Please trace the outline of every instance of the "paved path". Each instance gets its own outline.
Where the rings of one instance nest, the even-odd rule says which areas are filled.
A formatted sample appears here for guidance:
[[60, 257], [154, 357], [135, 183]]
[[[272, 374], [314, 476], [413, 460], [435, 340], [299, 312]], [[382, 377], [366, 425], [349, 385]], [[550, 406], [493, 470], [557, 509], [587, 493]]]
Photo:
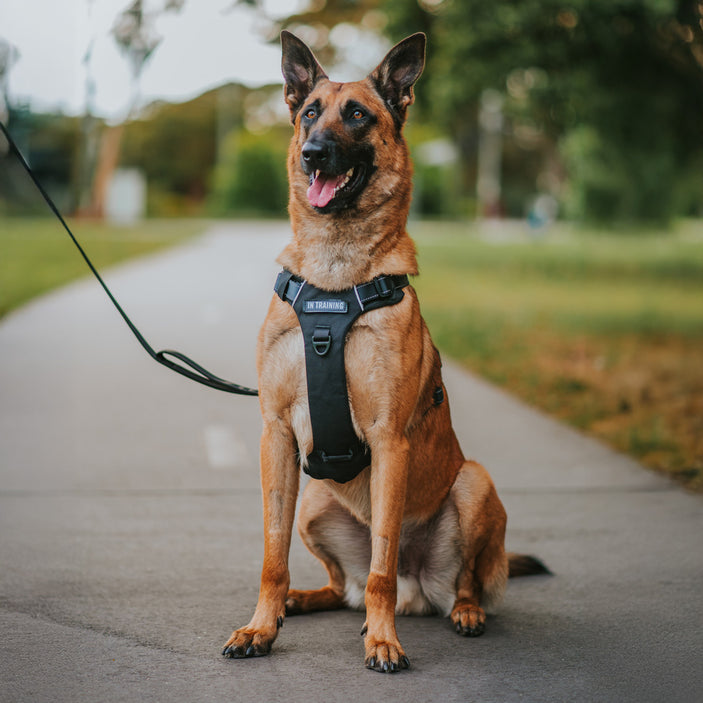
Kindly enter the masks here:
[[[220, 647], [235, 625], [247, 623], [256, 601], [262, 546], [257, 450], [260, 427], [257, 400], [220, 393], [192, 383], [156, 365], [139, 348], [93, 280], [85, 280], [29, 305], [0, 324], [0, 701], [8, 701], [350, 701], [703, 701], [703, 591], [703, 502], [626, 459], [540, 415], [483, 382], [444, 364], [454, 418], [465, 451], [489, 466], [509, 514], [508, 547], [541, 555], [557, 575], [510, 582], [505, 602], [481, 639], [460, 639], [441, 618], [400, 618], [399, 632], [413, 665], [409, 672], [388, 677], [363, 669], [362, 614], [347, 611], [288, 619], [269, 658], [241, 661], [221, 659]], [[283, 225], [220, 225], [190, 245], [113, 270], [107, 277], [116, 294], [155, 347], [180, 349], [219, 375], [255, 386], [254, 345], [277, 268], [273, 260], [288, 235]], [[306, 588], [322, 584], [324, 574], [295, 537], [291, 560], [293, 583]]]

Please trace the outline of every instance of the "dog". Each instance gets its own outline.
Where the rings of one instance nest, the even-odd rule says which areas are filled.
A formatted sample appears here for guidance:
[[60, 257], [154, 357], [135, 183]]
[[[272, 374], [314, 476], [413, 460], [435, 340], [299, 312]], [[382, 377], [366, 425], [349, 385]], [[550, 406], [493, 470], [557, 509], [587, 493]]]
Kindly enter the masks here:
[[[261, 470], [265, 532], [264, 558], [258, 603], [249, 625], [234, 631], [223, 650], [225, 657], [240, 658], [268, 654], [286, 615], [348, 607], [365, 608], [365, 667], [382, 672], [397, 672], [411, 665], [395, 631], [395, 614], [445, 613], [460, 635], [477, 636], [485, 632], [485, 609], [501, 600], [508, 576], [545, 572], [547, 567], [533, 557], [505, 554], [506, 513], [487, 471], [477, 462], [465, 459], [452, 427], [439, 354], [432, 342], [412, 286], [404, 286], [399, 302], [363, 312], [347, 331], [343, 362], [353, 432], [368, 449], [366, 466], [351, 480], [313, 479], [304, 487], [297, 526], [305, 545], [324, 565], [330, 582], [318, 590], [290, 590], [288, 557], [299, 485], [299, 474], [314, 451], [303, 332], [292, 302], [274, 295], [258, 339], [257, 362], [262, 417]], [[398, 43], [363, 81], [343, 83], [330, 81], [307, 45], [286, 30], [281, 35], [284, 94], [294, 129], [287, 161], [290, 189], [289, 209], [293, 238], [277, 260], [297, 280], [333, 296], [381, 277], [399, 277], [418, 274], [415, 246], [405, 229], [412, 189], [412, 166], [403, 133], [408, 108], [414, 101], [414, 85], [424, 69], [426, 35], [417, 33]]]

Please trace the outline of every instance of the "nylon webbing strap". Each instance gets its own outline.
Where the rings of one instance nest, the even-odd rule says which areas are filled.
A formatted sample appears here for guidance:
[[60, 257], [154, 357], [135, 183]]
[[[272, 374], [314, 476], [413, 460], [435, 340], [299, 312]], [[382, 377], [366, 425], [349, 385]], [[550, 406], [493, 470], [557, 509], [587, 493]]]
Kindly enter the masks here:
[[340, 483], [350, 481], [371, 463], [370, 448], [357, 436], [353, 426], [347, 389], [344, 352], [346, 336], [356, 319], [365, 312], [380, 307], [397, 304], [404, 296], [403, 287], [409, 284], [407, 276], [381, 276], [366, 284], [338, 292], [322, 291], [284, 270], [277, 278], [275, 289], [281, 299], [291, 304], [298, 318], [304, 339], [308, 402], [313, 435], [313, 450], [307, 457], [306, 473], [316, 479], [332, 479]]
[[0, 122], [0, 129], [5, 137], [11, 149], [39, 191], [48, 206], [60, 222], [77, 248], [91, 271], [127, 325], [141, 345], [154, 360], [172, 370], [192, 380], [215, 389], [230, 393], [254, 396], [259, 394], [257, 390], [239, 385], [216, 376], [180, 352], [169, 350], [155, 351], [142, 335], [118, 303], [67, 224], [53, 201], [41, 184], [2, 122]]

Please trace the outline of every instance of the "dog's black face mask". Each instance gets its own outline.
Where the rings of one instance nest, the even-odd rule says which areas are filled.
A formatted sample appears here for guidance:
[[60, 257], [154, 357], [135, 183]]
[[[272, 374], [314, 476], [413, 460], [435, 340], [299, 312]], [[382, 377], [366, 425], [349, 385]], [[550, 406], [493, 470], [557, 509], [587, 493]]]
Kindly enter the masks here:
[[354, 101], [344, 107], [332, 128], [316, 129], [316, 124], [324, 109], [318, 99], [302, 110], [301, 127], [308, 136], [301, 150], [300, 166], [311, 181], [306, 195], [310, 204], [316, 211], [324, 213], [338, 212], [353, 205], [367, 185], [375, 169], [373, 144], [365, 138], [376, 123], [375, 115]]
[[[405, 120], [407, 107], [413, 102], [413, 86], [423, 69], [425, 38], [420, 34], [414, 35], [395, 46], [372, 73], [364, 80], [353, 83], [332, 83], [306, 45], [287, 31], [281, 34], [283, 49], [282, 68], [285, 80], [285, 96], [296, 131], [293, 143], [298, 150], [295, 161], [289, 161], [289, 175], [293, 184], [304, 174], [308, 178], [307, 202], [318, 213], [340, 213], [363, 206], [358, 201], [365, 192], [370, 193], [362, 202], [367, 210], [386, 199], [393, 186], [375, 182], [376, 159], [381, 157], [383, 164], [394, 163], [393, 144], [403, 144], [401, 132]], [[298, 166], [303, 173], [294, 174]]]

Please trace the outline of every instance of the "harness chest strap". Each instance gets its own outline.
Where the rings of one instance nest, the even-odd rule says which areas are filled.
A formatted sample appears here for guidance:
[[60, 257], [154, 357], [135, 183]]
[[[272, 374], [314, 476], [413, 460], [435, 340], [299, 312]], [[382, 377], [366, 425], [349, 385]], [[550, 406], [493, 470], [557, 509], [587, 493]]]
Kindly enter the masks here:
[[291, 305], [296, 313], [304, 338], [308, 402], [313, 435], [313, 450], [308, 456], [305, 471], [315, 479], [332, 479], [340, 483], [351, 480], [370, 464], [370, 449], [356, 434], [353, 427], [347, 390], [344, 354], [346, 336], [353, 323], [364, 312], [400, 302], [404, 296], [403, 288], [410, 284], [407, 275], [380, 276], [367, 283], [337, 292], [324, 291], [285, 270], [277, 276], [275, 291], [280, 298]]

